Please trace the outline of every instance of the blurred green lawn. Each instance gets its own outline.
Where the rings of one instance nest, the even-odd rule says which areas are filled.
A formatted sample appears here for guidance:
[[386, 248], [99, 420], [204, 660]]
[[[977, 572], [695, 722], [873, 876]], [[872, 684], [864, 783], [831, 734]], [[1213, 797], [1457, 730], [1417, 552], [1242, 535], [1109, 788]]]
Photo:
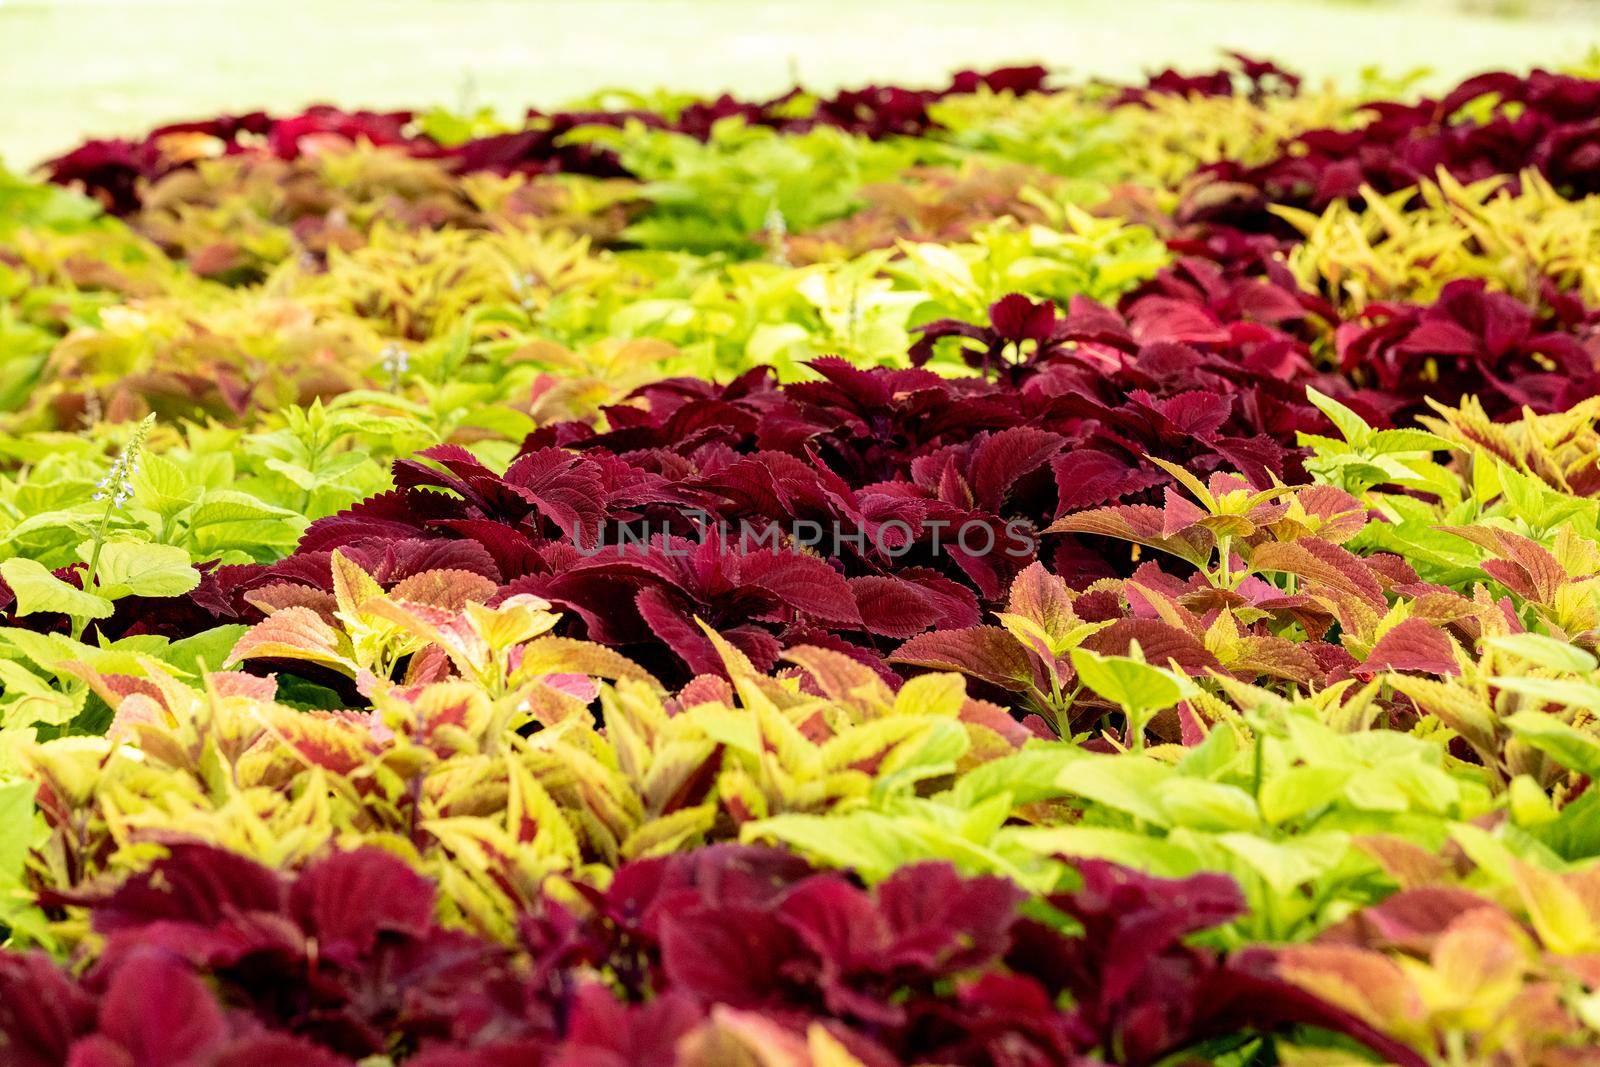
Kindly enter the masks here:
[[1278, 58], [1316, 77], [1351, 77], [1371, 63], [1398, 72], [1426, 64], [1439, 81], [1496, 66], [1518, 68], [1576, 60], [1600, 40], [1600, 16], [1513, 20], [1450, 13], [1448, 4], [1317, 4], [1304, 0], [697, 0], [0, 0], [0, 157], [21, 168], [86, 136], [133, 133], [156, 122], [250, 108], [286, 109], [321, 100], [352, 106], [420, 106], [488, 103], [514, 115], [531, 102], [547, 106], [609, 84], [762, 94], [782, 90], [796, 71], [809, 88], [826, 89], [871, 79], [932, 83], [959, 66], [1035, 61], [1076, 73], [1127, 77], [1158, 65], [1208, 65], [1224, 46]]

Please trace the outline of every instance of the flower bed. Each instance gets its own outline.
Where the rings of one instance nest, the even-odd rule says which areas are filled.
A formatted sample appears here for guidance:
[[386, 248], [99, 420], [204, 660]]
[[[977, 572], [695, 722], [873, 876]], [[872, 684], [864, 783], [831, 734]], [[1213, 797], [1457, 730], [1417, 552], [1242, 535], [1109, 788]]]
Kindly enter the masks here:
[[225, 117], [85, 146], [0, 189], [0, 918], [0, 1061], [21, 1064], [805, 1065], [1585, 1064], [1600, 1036], [1600, 902], [1591, 777], [1600, 773], [1600, 349], [1591, 263], [1594, 81], [1573, 73], [1489, 74], [1431, 101], [1311, 88], [1276, 66], [1236, 56], [1226, 69], [1127, 86], [1058, 84], [1034, 67], [958, 75], [941, 90], [882, 88], [754, 102], [615, 95], [507, 125], [488, 115], [343, 113]]

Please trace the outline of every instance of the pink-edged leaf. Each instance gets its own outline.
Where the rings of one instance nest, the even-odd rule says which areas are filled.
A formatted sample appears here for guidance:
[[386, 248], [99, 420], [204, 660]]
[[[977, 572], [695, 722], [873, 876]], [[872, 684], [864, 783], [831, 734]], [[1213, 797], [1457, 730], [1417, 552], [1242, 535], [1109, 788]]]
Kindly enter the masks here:
[[1343, 923], [1325, 932], [1319, 940], [1328, 943], [1356, 944], [1363, 947], [1393, 949], [1425, 955], [1431, 951], [1434, 942], [1461, 916], [1476, 909], [1497, 907], [1489, 899], [1458, 886], [1440, 885], [1403, 891], [1358, 912]]
[[1046, 633], [1056, 636], [1065, 634], [1080, 623], [1073, 606], [1074, 594], [1062, 579], [1050, 573], [1042, 563], [1034, 562], [1020, 572], [1013, 581], [1008, 594], [1007, 612], [1026, 618], [1039, 625]]
[[1290, 574], [1339, 594], [1356, 598], [1377, 611], [1386, 607], [1383, 587], [1376, 576], [1363, 560], [1341, 547], [1317, 538], [1302, 538], [1289, 542], [1268, 542], [1254, 548], [1249, 561], [1252, 571]]
[[499, 586], [476, 572], [458, 570], [432, 570], [412, 575], [395, 584], [389, 591], [391, 597], [413, 603], [454, 611], [462, 611], [468, 602], [484, 603], [491, 599]]
[[280, 609], [253, 627], [236, 642], [227, 662], [232, 664], [247, 658], [285, 658], [309, 660], [354, 672], [357, 665], [340, 650], [340, 635], [315, 611], [308, 607], [293, 606]]
[[278, 582], [244, 593], [244, 600], [267, 615], [288, 607], [308, 607], [330, 623], [337, 608], [336, 601], [332, 594], [321, 589], [293, 582]]
[[1122, 619], [1086, 638], [1083, 647], [1102, 655], [1130, 655], [1132, 645], [1136, 642], [1147, 663], [1163, 667], [1170, 667], [1183, 674], [1200, 675], [1213, 670], [1221, 670], [1222, 666], [1195, 636], [1184, 629], [1153, 619]]

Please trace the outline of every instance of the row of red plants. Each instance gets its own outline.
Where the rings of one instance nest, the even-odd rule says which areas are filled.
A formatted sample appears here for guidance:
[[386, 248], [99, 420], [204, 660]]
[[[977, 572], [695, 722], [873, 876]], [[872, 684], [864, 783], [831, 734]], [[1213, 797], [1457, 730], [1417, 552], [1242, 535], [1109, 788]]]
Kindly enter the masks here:
[[1255, 230], [1280, 230], [1283, 225], [1266, 210], [1270, 204], [1284, 204], [1319, 210], [1340, 199], [1358, 199], [1364, 186], [1383, 194], [1409, 188], [1443, 170], [1465, 182], [1536, 169], [1566, 196], [1580, 196], [1600, 192], [1600, 81], [1537, 69], [1526, 76], [1497, 71], [1470, 78], [1444, 95], [1415, 102], [1377, 101], [1363, 108], [1366, 120], [1349, 129], [1324, 128], [1305, 132], [1288, 141], [1276, 157], [1257, 166], [1225, 161], [1203, 167], [1197, 176], [1204, 183], [1185, 214]]
[[1344, 1034], [1401, 1065], [1421, 1064], [1416, 1054], [1278, 976], [1271, 949], [1249, 949], [1229, 956], [1187, 940], [1242, 913], [1244, 900], [1231, 879], [1210, 873], [1170, 882], [1097, 861], [1080, 864], [1081, 886], [1022, 913], [1023, 893], [1002, 878], [962, 878], [946, 864], [908, 866], [872, 890], [778, 850], [724, 845], [623, 865], [606, 891], [585, 889], [577, 906], [546, 898], [524, 917], [514, 949], [436, 924], [433, 886], [400, 860], [376, 848], [336, 853], [288, 876], [211, 846], [179, 845], [153, 867], [105, 894], [81, 899], [105, 945], [87, 972], [72, 976], [41, 954], [0, 954], [0, 1028], [11, 1067], [264, 1067], [285, 1064], [328, 1067], [387, 1052], [419, 1067], [716, 1065], [737, 1061], [717, 1039], [765, 1051], [804, 1050], [818, 1028], [865, 1067], [914, 1061], [1014, 1067], [1093, 1067], [1096, 1049], [1117, 1050], [1117, 1063], [1142, 1067], [1207, 1042], [1309, 1027]]

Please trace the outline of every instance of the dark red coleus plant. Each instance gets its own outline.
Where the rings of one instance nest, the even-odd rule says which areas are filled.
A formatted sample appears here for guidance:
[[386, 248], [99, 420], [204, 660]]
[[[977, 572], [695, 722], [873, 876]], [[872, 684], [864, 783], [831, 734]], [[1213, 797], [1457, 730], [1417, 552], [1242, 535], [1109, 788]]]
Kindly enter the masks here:
[[[1600, 391], [1586, 313], [1566, 304], [1545, 317], [1472, 281], [1451, 284], [1433, 306], [1374, 305], [1366, 321], [1339, 324], [1334, 334], [1342, 373], [1320, 367], [1316, 338], [1326, 337], [1334, 312], [1319, 298], [1299, 291], [1255, 242], [1183, 259], [1113, 310], [1079, 298], [1065, 311], [1015, 295], [995, 303], [988, 324], [930, 323], [912, 355], [919, 362], [952, 344], [986, 377], [946, 378], [925, 369], [858, 368], [834, 357], [815, 361], [816, 380], [781, 385], [762, 368], [724, 385], [683, 378], [653, 383], [605, 412], [606, 428], [575, 422], [541, 427], [504, 472], [491, 470], [462, 448], [442, 445], [395, 464], [396, 488], [310, 526], [294, 556], [273, 565], [209, 568], [193, 594], [168, 600], [125, 600], [97, 632], [183, 637], [222, 622], [258, 620], [250, 593], [281, 581], [330, 590], [333, 549], [395, 582], [429, 567], [468, 570], [499, 586], [499, 596], [535, 592], [564, 612], [566, 632], [620, 647], [671, 684], [720, 662], [695, 620], [708, 621], [763, 667], [796, 642], [831, 646], [888, 673], [882, 658], [902, 641], [925, 631], [973, 626], [1004, 597], [1017, 573], [1039, 558], [1076, 588], [1132, 573], [1128, 549], [1082, 533], [1041, 533], [1065, 515], [1113, 503], [1156, 503], [1172, 463], [1203, 477], [1232, 470], [1256, 486], [1305, 481], [1296, 435], [1330, 429], [1304, 396], [1308, 384], [1342, 400], [1379, 426], [1404, 421], [1431, 399], [1451, 403], [1473, 392], [1493, 415], [1559, 408]], [[39, 629], [66, 625], [60, 617], [31, 616], [21, 621]]]
[[[1292, 434], [1323, 425], [1294, 382], [1308, 366], [1249, 328], [1196, 330], [1191, 321], [1151, 315], [1132, 320], [1083, 300], [1062, 319], [1053, 306], [1012, 297], [996, 305], [993, 325], [959, 331], [992, 351], [1024, 339], [1031, 347], [996, 380], [945, 378], [925, 370], [860, 369], [834, 358], [815, 362], [818, 380], [781, 386], [761, 370], [722, 386], [682, 379], [655, 383], [606, 413], [609, 429], [566, 423], [541, 429], [504, 473], [492, 471], [462, 449], [443, 445], [396, 464], [396, 489], [311, 526], [294, 556], [274, 566], [218, 569], [188, 600], [212, 610], [214, 620], [253, 617], [245, 597], [253, 588], [287, 580], [329, 589], [328, 554], [338, 548], [375, 567], [405, 546], [443, 540], [467, 542], [470, 557], [447, 565], [485, 575], [511, 593], [537, 593], [567, 613], [572, 632], [625, 649], [666, 680], [715, 669], [720, 661], [695, 620], [718, 627], [759, 666], [770, 666], [783, 646], [801, 641], [830, 645], [876, 666], [897, 642], [924, 630], [975, 625], [982, 607], [1002, 599], [1016, 574], [1047, 550], [1060, 570], [1084, 581], [1121, 574], [1125, 553], [1109, 558], [1068, 538], [1044, 541], [1038, 532], [1066, 512], [1143, 494], [1169, 480], [1150, 456], [1202, 471], [1239, 470], [1258, 483], [1303, 477]], [[147, 633], [162, 624], [159, 610], [135, 623]]]
[[1582, 400], [1600, 393], [1600, 340], [1583, 324], [1575, 331], [1507, 294], [1490, 291], [1480, 279], [1459, 279], [1446, 285], [1433, 305], [1374, 304], [1366, 308], [1365, 321], [1344, 323], [1335, 333], [1340, 368], [1361, 387], [1357, 395], [1394, 421], [1425, 410], [1422, 399], [1431, 396], [1447, 404], [1464, 395], [1476, 396], [1489, 414], [1497, 416], [1530, 408], [1537, 412], [1563, 412]]
[[695, 1038], [734, 1014], [800, 1038], [818, 1025], [862, 1064], [944, 1063], [1000, 1067], [1154, 1063], [1212, 1037], [1269, 1033], [1304, 1026], [1343, 1033], [1404, 1067], [1423, 1061], [1346, 1014], [1274, 976], [1270, 950], [1252, 950], [1231, 959], [1187, 942], [1189, 936], [1238, 915], [1243, 899], [1230, 879], [1210, 874], [1171, 883], [1094, 860], [1081, 865], [1082, 888], [1047, 900], [1061, 922], [1021, 916], [1022, 892], [998, 877], [962, 878], [948, 864], [913, 864], [873, 889], [774, 849], [720, 846], [623, 865], [606, 891], [580, 888], [581, 904], [545, 899], [525, 920], [515, 949], [436, 926], [432, 886], [394, 856], [376, 849], [334, 854], [288, 876], [210, 846], [174, 844], [167, 859], [109, 891], [72, 898], [87, 907], [105, 946], [82, 976], [72, 977], [38, 953], [0, 953], [0, 1056], [19, 1067], [246, 1067], [289, 1062], [328, 1067], [378, 1053], [426, 1067], [508, 1064], [705, 1065]]
[[1270, 96], [1293, 96], [1298, 94], [1302, 78], [1270, 61], [1256, 59], [1238, 52], [1229, 52], [1230, 64], [1211, 71], [1194, 74], [1184, 74], [1171, 67], [1148, 77], [1144, 86], [1127, 86], [1112, 99], [1113, 106], [1144, 103], [1155, 96], [1244, 96], [1255, 101]]
[[1287, 204], [1319, 210], [1338, 199], [1359, 197], [1364, 185], [1384, 194], [1413, 186], [1443, 169], [1465, 183], [1535, 167], [1566, 195], [1583, 196], [1600, 190], [1600, 80], [1536, 70], [1525, 76], [1496, 71], [1470, 78], [1445, 95], [1411, 104], [1383, 100], [1366, 106], [1367, 122], [1349, 129], [1316, 129], [1291, 139], [1276, 158], [1258, 166], [1226, 161], [1200, 168], [1200, 183], [1180, 217], [1226, 222], [1255, 231], [1282, 232], [1282, 224], [1265, 210], [1269, 204]]

